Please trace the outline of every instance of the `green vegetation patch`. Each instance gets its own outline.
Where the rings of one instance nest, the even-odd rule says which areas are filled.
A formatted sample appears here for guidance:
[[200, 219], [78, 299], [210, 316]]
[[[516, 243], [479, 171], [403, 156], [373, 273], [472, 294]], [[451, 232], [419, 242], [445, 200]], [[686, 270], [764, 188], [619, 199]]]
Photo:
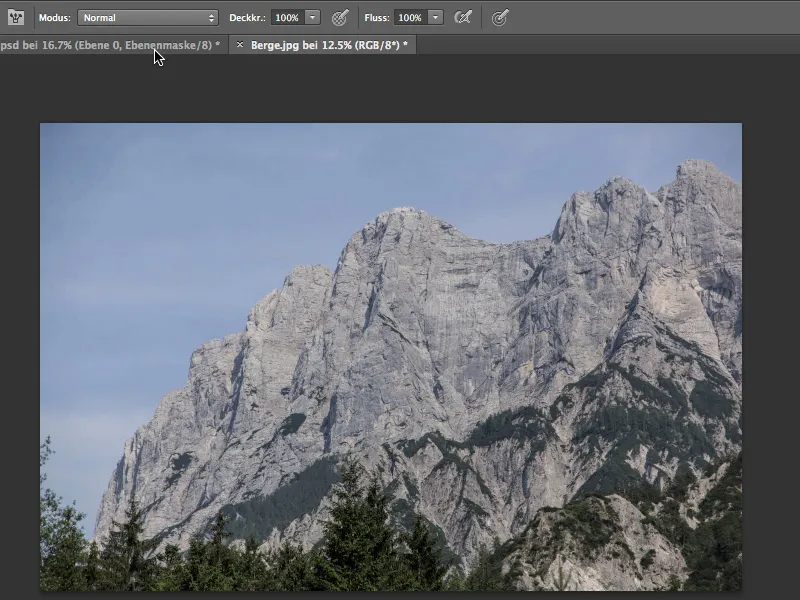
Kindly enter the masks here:
[[553, 428], [544, 412], [540, 409], [528, 406], [514, 411], [508, 410], [496, 414], [477, 424], [464, 444], [470, 448], [489, 446], [502, 440], [516, 439], [521, 441], [536, 440], [543, 450], [549, 436], [554, 434]]
[[563, 537], [564, 532], [568, 532], [576, 539], [582, 542], [584, 553], [588, 556], [611, 542], [613, 535], [621, 530], [620, 526], [611, 518], [613, 514], [610, 508], [602, 501], [596, 498], [588, 498], [568, 503], [562, 511], [558, 520], [554, 523], [553, 532], [556, 539]]
[[691, 532], [683, 549], [683, 553], [691, 573], [683, 589], [694, 591], [737, 591], [742, 589], [742, 561], [740, 557], [742, 552], [742, 456], [741, 451], [729, 466], [717, 484], [710, 490], [699, 506], [700, 517], [704, 519], [695, 530]]
[[[556, 512], [550, 535], [543, 538], [534, 535], [531, 542], [531, 560], [544, 559], [542, 563], [547, 564], [555, 558], [568, 534], [580, 547], [582, 554], [587, 558], [594, 556], [603, 548], [611, 543], [615, 535], [621, 531], [621, 527], [616, 521], [616, 514], [603, 497], [591, 496], [573, 500], [560, 509], [541, 510], [540, 512]], [[624, 542], [616, 544], [628, 553], [633, 554]], [[531, 527], [537, 527], [540, 521], [540, 514], [536, 515]]]
[[303, 471], [295, 475], [293, 479], [277, 489], [270, 495], [253, 498], [243, 502], [223, 507], [223, 513], [230, 518], [229, 530], [235, 538], [245, 539], [252, 534], [259, 540], [264, 540], [276, 527], [280, 532], [293, 521], [313, 511], [328, 493], [334, 484], [339, 483], [339, 475], [336, 469], [335, 457], [325, 457], [314, 462]]
[[[713, 456], [716, 451], [708, 433], [695, 423], [671, 415], [665, 411], [653, 406], [629, 406], [618, 404], [601, 406], [579, 424], [573, 440], [576, 444], [587, 443], [599, 451], [600, 446], [599, 441], [616, 442], [616, 448], [609, 455], [606, 462], [613, 461], [619, 464], [609, 466], [608, 469], [616, 472], [623, 471], [626, 475], [623, 479], [630, 479], [627, 475], [634, 472], [626, 463], [627, 453], [642, 444], [659, 454], [666, 451], [667, 457], [674, 457], [685, 463], [690, 463], [705, 466], [705, 460], [699, 457], [706, 455]], [[611, 491], [615, 487], [606, 485], [605, 489], [591, 488], [586, 491]], [[637, 472], [636, 478], [641, 479]]]
[[574, 499], [584, 498], [592, 494], [610, 494], [638, 484], [642, 481], [641, 475], [629, 465], [626, 459], [626, 453], [622, 447], [617, 447], [608, 453], [605, 461], [584, 483], [575, 494]]
[[390, 513], [395, 523], [404, 533], [412, 533], [415, 520], [418, 517], [427, 524], [434, 537], [434, 545], [442, 554], [442, 559], [445, 564], [461, 564], [461, 559], [451, 548], [448, 543], [444, 532], [441, 527], [433, 523], [423, 516], [417, 515], [414, 511], [412, 504], [404, 499], [398, 499], [393, 501], [390, 507]]
[[645, 569], [649, 568], [654, 562], [655, 557], [656, 553], [655, 549], [650, 549], [645, 554], [640, 561], [640, 565]]
[[720, 512], [740, 512], [742, 508], [742, 455], [741, 451], [726, 469], [725, 473], [718, 482], [706, 495], [700, 503], [699, 507], [700, 515], [705, 519], [709, 518]]
[[689, 397], [689, 401], [692, 405], [701, 415], [716, 419], [721, 419], [732, 416], [734, 408], [734, 399], [727, 394], [716, 384], [708, 380], [700, 380], [695, 385]]
[[685, 392], [670, 378], [659, 376], [657, 380], [660, 387], [662, 389], [668, 394], [674, 403], [685, 407], [687, 401]]
[[643, 379], [637, 377], [631, 373], [631, 369], [626, 370], [616, 363], [609, 363], [608, 366], [610, 370], [614, 371], [624, 378], [640, 399], [645, 399], [658, 406], [669, 407], [677, 409], [685, 407], [686, 403], [682, 393], [671, 388], [667, 393]]

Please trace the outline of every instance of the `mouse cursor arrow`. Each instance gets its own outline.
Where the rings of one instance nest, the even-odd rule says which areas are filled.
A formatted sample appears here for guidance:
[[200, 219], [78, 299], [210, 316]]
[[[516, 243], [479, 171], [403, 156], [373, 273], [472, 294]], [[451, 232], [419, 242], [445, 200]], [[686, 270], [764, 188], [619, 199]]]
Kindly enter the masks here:
[[163, 68], [165, 59], [158, 51], [154, 49], [154, 60], [153, 64], [158, 66]]

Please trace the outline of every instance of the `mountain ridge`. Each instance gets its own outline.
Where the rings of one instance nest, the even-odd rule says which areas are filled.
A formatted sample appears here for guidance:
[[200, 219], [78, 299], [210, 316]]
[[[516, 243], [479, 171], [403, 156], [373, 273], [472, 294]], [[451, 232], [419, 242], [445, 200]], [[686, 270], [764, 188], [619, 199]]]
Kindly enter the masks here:
[[[662, 473], [667, 480], [681, 468], [697, 468], [741, 444], [741, 186], [706, 162], [693, 159], [680, 163], [674, 180], [653, 194], [628, 179], [611, 178], [593, 193], [575, 192], [565, 204], [551, 233], [535, 240], [506, 243], [482, 242], [419, 209], [403, 207], [381, 213], [348, 239], [333, 273], [322, 265], [298, 266], [250, 311], [244, 332], [206, 343], [192, 353], [188, 385], [165, 395], [152, 420], [130, 438], [98, 511], [96, 537], [102, 538], [134, 493], [146, 509], [146, 532], [183, 544], [219, 509], [255, 497], [268, 497], [324, 457], [354, 451], [399, 490], [401, 498], [440, 528], [449, 545], [468, 562], [495, 531], [506, 539], [520, 531], [543, 505], [562, 505], [593, 478], [608, 481]], [[501, 414], [519, 414], [515, 449], [508, 437], [460, 449], [480, 425]], [[602, 419], [623, 413], [616, 398], [625, 398], [626, 412], [653, 424], [681, 415], [682, 431], [605, 430]], [[320, 532], [313, 520], [325, 511], [322, 498], [319, 508], [264, 536], [266, 545], [287, 537], [312, 543]], [[403, 453], [402, 444], [429, 437], [411, 457]], [[690, 438], [701, 454], [686, 456], [678, 447]], [[716, 414], [711, 407], [731, 404], [731, 413]]]

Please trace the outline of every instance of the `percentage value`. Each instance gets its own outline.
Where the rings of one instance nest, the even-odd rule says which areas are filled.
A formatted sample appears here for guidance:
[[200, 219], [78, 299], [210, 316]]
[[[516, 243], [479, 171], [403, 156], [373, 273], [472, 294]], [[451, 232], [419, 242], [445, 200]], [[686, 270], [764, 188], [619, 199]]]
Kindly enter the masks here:
[[74, 47], [71, 41], [59, 40], [44, 40], [42, 43], [42, 47], [47, 50], [70, 50]]
[[418, 13], [398, 13], [398, 21], [402, 23], [417, 23], [421, 24], [423, 21], [422, 14]]
[[275, 23], [299, 23], [299, 13], [275, 13]]
[[353, 47], [352, 41], [348, 40], [340, 40], [334, 41], [323, 41], [323, 50], [351, 50]]

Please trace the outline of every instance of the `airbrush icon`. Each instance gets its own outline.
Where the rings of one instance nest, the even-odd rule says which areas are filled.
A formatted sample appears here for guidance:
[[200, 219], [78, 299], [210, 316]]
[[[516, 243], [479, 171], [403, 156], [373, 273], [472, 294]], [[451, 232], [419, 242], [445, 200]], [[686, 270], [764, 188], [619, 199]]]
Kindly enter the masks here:
[[470, 20], [469, 19], [473, 11], [471, 9], [466, 12], [459, 10], [454, 13], [454, 20], [456, 24], [469, 24]]

